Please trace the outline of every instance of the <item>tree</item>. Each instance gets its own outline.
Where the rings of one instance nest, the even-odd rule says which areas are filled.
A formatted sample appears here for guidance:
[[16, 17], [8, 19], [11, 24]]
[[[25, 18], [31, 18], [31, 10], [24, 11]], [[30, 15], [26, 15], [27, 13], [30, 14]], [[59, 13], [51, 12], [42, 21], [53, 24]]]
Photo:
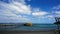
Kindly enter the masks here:
[[55, 21], [57, 21], [53, 24], [60, 24], [60, 17], [55, 17]]
[[57, 25], [57, 27], [59, 34], [60, 34], [59, 26], [60, 28], [59, 24], [60, 26], [60, 17], [55, 17], [55, 21], [57, 22], [53, 23]]

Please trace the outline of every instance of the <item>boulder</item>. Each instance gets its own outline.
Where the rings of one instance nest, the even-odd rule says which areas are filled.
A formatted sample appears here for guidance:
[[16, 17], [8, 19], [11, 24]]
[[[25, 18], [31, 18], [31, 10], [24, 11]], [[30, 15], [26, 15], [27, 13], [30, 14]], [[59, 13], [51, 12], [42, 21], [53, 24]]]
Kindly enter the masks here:
[[25, 23], [24, 26], [32, 26], [32, 23]]

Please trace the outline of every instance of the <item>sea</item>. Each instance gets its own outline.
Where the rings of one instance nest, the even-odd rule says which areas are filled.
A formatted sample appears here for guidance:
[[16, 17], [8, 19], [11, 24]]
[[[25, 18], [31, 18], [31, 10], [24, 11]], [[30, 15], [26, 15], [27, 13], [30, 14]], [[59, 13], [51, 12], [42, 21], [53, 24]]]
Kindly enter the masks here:
[[52, 24], [32, 24], [32, 26], [24, 26], [20, 24], [16, 24], [16, 26], [4, 26], [0, 27], [0, 31], [17, 31], [15, 30], [20, 31], [40, 31], [53, 30], [60, 30], [60, 25]]

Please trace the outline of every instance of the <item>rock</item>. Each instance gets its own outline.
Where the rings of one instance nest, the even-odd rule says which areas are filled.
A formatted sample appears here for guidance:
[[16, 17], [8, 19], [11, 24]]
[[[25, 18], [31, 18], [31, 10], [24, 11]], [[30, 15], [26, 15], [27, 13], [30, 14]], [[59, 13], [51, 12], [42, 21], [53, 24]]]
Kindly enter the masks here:
[[32, 26], [32, 23], [25, 23], [24, 26]]

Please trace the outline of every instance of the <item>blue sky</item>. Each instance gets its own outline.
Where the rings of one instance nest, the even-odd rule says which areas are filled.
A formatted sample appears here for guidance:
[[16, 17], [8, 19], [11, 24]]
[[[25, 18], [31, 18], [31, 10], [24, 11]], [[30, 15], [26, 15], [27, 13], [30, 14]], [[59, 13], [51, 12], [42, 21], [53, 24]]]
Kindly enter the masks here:
[[[60, 0], [31, 0], [29, 3], [27, 0], [27, 4], [31, 4], [32, 7], [38, 7], [42, 9], [40, 10], [46, 10], [46, 11], [50, 10], [51, 8], [60, 4]], [[47, 9], [48, 9], [49, 10], [47, 10]]]
[[0, 0], [0, 23], [22, 23], [26, 22], [37, 23], [44, 23], [42, 24], [47, 23], [54, 23], [55, 21], [54, 17], [60, 17], [60, 0]]

